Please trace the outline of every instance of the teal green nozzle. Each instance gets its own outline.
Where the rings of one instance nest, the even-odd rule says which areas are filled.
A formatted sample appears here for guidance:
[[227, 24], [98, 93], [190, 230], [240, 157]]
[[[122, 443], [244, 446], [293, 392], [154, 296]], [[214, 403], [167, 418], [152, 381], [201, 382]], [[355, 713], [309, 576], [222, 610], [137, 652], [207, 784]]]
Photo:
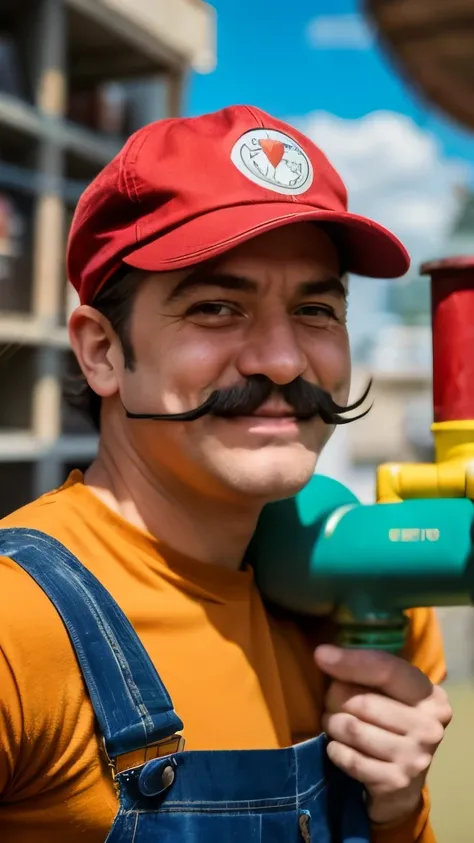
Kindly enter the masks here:
[[413, 500], [400, 503], [364, 505], [343, 485], [327, 477], [316, 475], [296, 497], [265, 506], [249, 550], [249, 558], [254, 567], [257, 583], [266, 598], [292, 611], [309, 614], [318, 613], [318, 607], [329, 604], [347, 607], [355, 617], [379, 616], [418, 606], [461, 605], [471, 603], [474, 592], [474, 572], [472, 546], [473, 504], [469, 499], [443, 499]]

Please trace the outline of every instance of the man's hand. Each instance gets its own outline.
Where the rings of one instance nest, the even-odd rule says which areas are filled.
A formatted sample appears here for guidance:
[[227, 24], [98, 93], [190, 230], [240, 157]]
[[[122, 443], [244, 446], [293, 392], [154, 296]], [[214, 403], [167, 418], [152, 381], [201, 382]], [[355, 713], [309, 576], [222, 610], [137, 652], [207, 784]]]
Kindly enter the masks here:
[[452, 712], [445, 692], [441, 687], [433, 685], [425, 674], [401, 658], [383, 652], [356, 650], [343, 650], [333, 646], [325, 645], [315, 649], [315, 659], [318, 667], [333, 679], [326, 697], [322, 727], [330, 738], [328, 753], [334, 764], [365, 785], [369, 798], [369, 816], [374, 823], [401, 822], [417, 810], [427, 774], [435, 752], [452, 717]]

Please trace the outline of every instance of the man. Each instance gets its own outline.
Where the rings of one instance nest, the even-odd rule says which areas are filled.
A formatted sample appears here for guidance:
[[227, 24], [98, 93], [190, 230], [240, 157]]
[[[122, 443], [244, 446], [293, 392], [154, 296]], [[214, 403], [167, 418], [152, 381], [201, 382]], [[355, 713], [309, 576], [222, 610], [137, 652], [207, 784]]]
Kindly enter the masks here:
[[[373, 842], [432, 843], [425, 777], [451, 714], [441, 682], [445, 671], [439, 632], [431, 611], [413, 611], [405, 659], [378, 653], [343, 652], [331, 645], [330, 626], [325, 619], [298, 622], [264, 606], [243, 558], [263, 506], [304, 488], [349, 396], [350, 362], [346, 320], [346, 272], [391, 278], [405, 273], [409, 258], [396, 238], [376, 224], [348, 213], [343, 183], [319, 149], [297, 131], [255, 108], [239, 106], [199, 118], [163, 121], [140, 130], [88, 188], [79, 203], [69, 240], [68, 271], [82, 302], [70, 319], [70, 339], [84, 378], [74, 398], [101, 429], [98, 456], [84, 476], [75, 471], [63, 486], [5, 519], [0, 537], [0, 644], [0, 825], [3, 843], [103, 842], [114, 825], [110, 840], [328, 840], [335, 821], [350, 823], [339, 839], [354, 840], [359, 794], [366, 803]], [[345, 773], [332, 820], [324, 798], [325, 738], [311, 741], [323, 731], [329, 736], [330, 782], [338, 768]], [[295, 799], [285, 789], [309, 758], [296, 777], [297, 825], [284, 832], [285, 810]], [[183, 769], [202, 793], [189, 813], [180, 775]], [[180, 725], [165, 689], [184, 724], [185, 753], [172, 737]], [[137, 738], [130, 720], [136, 713], [146, 737]], [[151, 757], [141, 750], [153, 742]]]

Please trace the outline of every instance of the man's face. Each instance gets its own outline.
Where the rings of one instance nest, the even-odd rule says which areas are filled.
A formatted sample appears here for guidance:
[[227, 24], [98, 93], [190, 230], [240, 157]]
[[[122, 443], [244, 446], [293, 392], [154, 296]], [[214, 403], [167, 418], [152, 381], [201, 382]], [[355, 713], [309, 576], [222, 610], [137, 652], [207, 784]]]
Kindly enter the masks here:
[[[133, 372], [123, 368], [117, 380], [123, 405], [134, 413], [179, 413], [199, 406], [214, 390], [244, 383], [250, 375], [264, 375], [277, 385], [287, 384], [299, 376], [326, 389], [340, 403], [345, 403], [349, 392], [350, 364], [344, 288], [339, 279], [339, 260], [335, 249], [327, 234], [307, 223], [291, 225], [248, 242], [197, 272], [188, 270], [147, 277], [137, 294], [131, 319], [130, 336], [136, 362]], [[318, 455], [332, 431], [320, 418], [305, 421], [296, 420], [282, 397], [275, 393], [250, 417], [225, 418], [208, 415], [191, 422], [122, 420], [128, 439], [152, 473], [164, 472], [206, 494], [234, 499], [254, 498], [266, 501], [284, 497], [299, 491], [312, 476]], [[113, 398], [114, 411], [123, 415], [122, 403]]]

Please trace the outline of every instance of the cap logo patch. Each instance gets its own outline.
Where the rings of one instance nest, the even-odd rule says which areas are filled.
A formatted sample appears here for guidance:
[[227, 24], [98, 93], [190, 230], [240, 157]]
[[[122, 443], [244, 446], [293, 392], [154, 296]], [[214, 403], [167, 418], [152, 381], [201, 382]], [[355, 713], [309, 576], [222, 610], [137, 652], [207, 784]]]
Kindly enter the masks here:
[[296, 195], [305, 193], [311, 186], [313, 179], [313, 170], [310, 160], [299, 144], [287, 135], [279, 131], [270, 129], [255, 129], [245, 133], [237, 142], [232, 149], [231, 160], [240, 172], [253, 182], [275, 192], [285, 195]]

